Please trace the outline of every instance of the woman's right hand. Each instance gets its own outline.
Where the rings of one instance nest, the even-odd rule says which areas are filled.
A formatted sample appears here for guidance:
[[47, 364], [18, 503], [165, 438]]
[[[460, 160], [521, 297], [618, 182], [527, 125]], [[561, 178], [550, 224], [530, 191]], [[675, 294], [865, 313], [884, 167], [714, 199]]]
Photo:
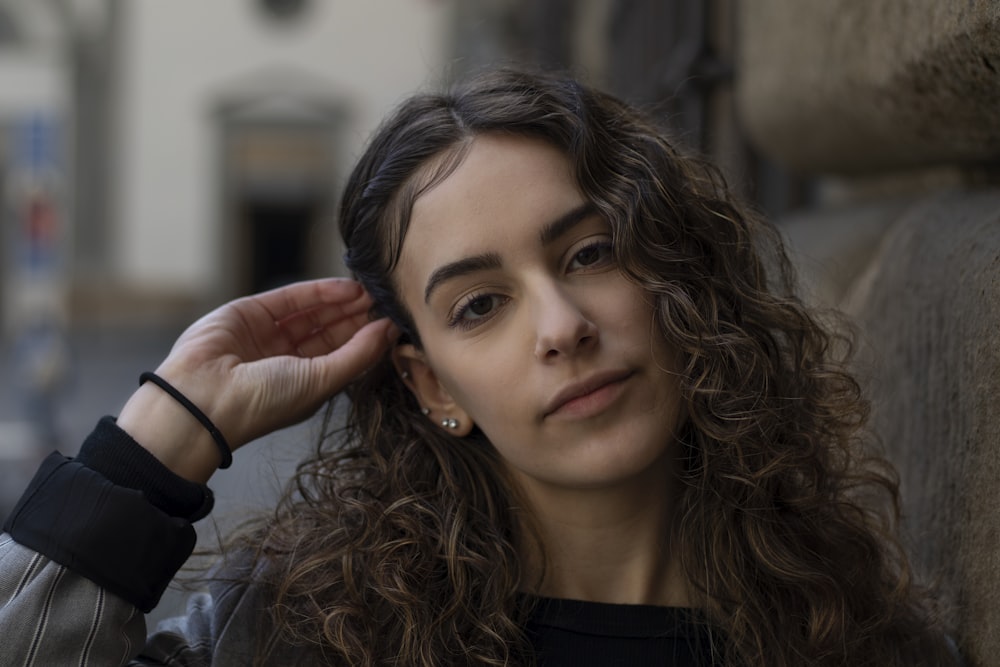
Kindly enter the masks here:
[[[385, 355], [399, 331], [387, 320], [369, 321], [370, 299], [358, 283], [345, 279], [326, 279], [298, 283], [226, 303], [194, 323], [182, 334], [156, 372], [199, 407], [220, 430], [233, 450], [256, 438], [309, 417], [329, 398]], [[128, 400], [118, 419], [118, 425], [178, 474], [194, 481], [205, 482], [220, 463], [217, 447], [205, 428], [188, 412], [154, 383], [146, 383]]]

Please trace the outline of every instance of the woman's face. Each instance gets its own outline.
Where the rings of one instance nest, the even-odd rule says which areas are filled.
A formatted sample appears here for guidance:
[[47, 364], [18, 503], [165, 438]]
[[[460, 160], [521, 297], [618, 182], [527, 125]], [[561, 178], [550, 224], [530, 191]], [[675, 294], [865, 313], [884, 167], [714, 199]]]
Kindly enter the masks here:
[[593, 490], [627, 482], [654, 470], [667, 470], [680, 412], [675, 356], [657, 333], [650, 303], [643, 289], [625, 279], [612, 259], [610, 226], [585, 199], [576, 184], [568, 159], [558, 150], [537, 139], [484, 135], [476, 137], [459, 167], [416, 200], [394, 280], [422, 338], [423, 350], [403, 345], [395, 351], [396, 366], [409, 373], [407, 381], [435, 424], [450, 416], [459, 420], [458, 436], [478, 425], [523, 485]]

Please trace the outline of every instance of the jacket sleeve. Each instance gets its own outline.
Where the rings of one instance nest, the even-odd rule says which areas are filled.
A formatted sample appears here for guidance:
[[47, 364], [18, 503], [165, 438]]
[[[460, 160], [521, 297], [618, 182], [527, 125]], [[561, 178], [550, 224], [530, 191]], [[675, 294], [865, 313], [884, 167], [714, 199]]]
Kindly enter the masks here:
[[[249, 571], [243, 566], [219, 573], [207, 593], [193, 594], [188, 601], [186, 615], [165, 620], [147, 638], [144, 614], [134, 605], [46, 557], [17, 543], [7, 534], [0, 534], [0, 638], [0, 664], [7, 666], [44, 667], [55, 665], [77, 665], [81, 667], [142, 666], [198, 667], [242, 667], [250, 663], [261, 639], [273, 629], [259, 625], [266, 617], [260, 588], [245, 582]], [[280, 654], [282, 665], [299, 651], [286, 646]]]
[[56, 665], [115, 666], [127, 664], [142, 648], [145, 638], [145, 625], [143, 613], [133, 605], [49, 558], [17, 543], [7, 533], [0, 534], [0, 635], [0, 664], [30, 667]]
[[[210, 490], [175, 476], [115, 425], [113, 420], [105, 417], [87, 440], [75, 460], [53, 453], [44, 462], [3, 527], [5, 532], [0, 539], [0, 661], [5, 665], [126, 665], [143, 652], [145, 629], [143, 613], [152, 609], [195, 545], [195, 533], [191, 522], [208, 514], [213, 502]], [[169, 632], [158, 640], [180, 646], [189, 640]], [[147, 660], [138, 664], [194, 665], [207, 663], [190, 661], [151, 662]]]

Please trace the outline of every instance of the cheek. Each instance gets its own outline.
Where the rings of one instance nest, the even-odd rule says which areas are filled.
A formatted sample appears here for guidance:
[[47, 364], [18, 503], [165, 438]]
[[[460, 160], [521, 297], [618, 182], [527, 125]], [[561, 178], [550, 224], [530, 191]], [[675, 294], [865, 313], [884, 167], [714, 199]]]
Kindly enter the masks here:
[[444, 382], [456, 403], [489, 435], [505, 426], [510, 427], [517, 421], [523, 421], [529, 407], [524, 400], [524, 373], [513, 369], [511, 364], [495, 363], [481, 355], [474, 355], [468, 361], [468, 366], [448, 375]]
[[450, 355], [448, 363], [436, 367], [439, 379], [459, 408], [463, 410], [494, 446], [505, 451], [510, 444], [531, 441], [532, 418], [536, 410], [529, 385], [529, 369], [523, 361], [501, 353], [504, 349], [497, 341], [483, 350], [471, 349], [458, 351], [456, 346], [447, 351]]
[[644, 292], [637, 287], [631, 286], [629, 290], [613, 299], [606, 299], [608, 305], [603, 318], [606, 324], [604, 332], [607, 336], [632, 348], [631, 352], [645, 356], [653, 355], [662, 359], [661, 351], [667, 347], [655, 322], [655, 312]]

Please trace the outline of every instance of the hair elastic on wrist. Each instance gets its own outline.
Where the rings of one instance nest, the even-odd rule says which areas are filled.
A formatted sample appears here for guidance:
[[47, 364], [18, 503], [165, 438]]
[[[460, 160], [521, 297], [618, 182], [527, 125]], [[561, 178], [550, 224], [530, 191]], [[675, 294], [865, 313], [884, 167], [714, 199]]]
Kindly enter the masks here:
[[230, 447], [221, 432], [203, 412], [178, 390], [161, 377], [149, 371], [141, 373], [139, 380], [140, 386], [147, 381], [151, 381], [162, 389], [179, 403], [203, 425], [212, 437], [216, 444], [221, 458], [220, 469], [228, 468], [232, 463], [232, 455]]

